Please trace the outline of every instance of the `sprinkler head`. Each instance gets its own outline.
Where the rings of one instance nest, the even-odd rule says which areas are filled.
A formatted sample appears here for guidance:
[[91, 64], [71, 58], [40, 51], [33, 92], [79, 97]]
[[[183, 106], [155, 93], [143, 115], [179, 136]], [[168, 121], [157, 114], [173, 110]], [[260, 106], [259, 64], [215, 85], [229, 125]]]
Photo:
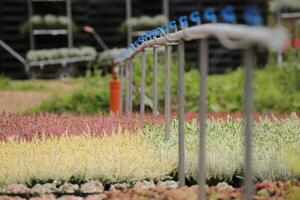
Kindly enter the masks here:
[[83, 29], [85, 32], [90, 33], [94, 33], [95, 30], [93, 30], [95, 29], [90, 26], [84, 26]]

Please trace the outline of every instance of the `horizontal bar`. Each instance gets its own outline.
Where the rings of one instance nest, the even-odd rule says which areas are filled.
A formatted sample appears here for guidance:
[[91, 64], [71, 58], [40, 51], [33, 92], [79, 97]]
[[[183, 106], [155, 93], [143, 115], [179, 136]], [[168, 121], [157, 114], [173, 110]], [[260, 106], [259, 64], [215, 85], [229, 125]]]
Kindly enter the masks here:
[[281, 18], [300, 18], [300, 12], [295, 12], [297, 13], [283, 13], [281, 14]]
[[35, 29], [34, 31], [33, 29], [33, 34], [36, 35], [66, 35], [68, 34], [68, 30], [66, 29], [49, 29], [51, 30], [45, 29]]
[[274, 49], [282, 49], [284, 44], [288, 39], [288, 35], [285, 29], [279, 27], [273, 28], [261, 27], [257, 27], [244, 25], [230, 24], [226, 24], [221, 23], [217, 24], [207, 24], [194, 26], [177, 32], [168, 34], [164, 36], [146, 41], [142, 44], [134, 48], [134, 50], [125, 57], [119, 60], [116, 60], [116, 63], [124, 62], [126, 60], [131, 59], [137, 54], [142, 51], [146, 48], [155, 46], [160, 45], [167, 45], [171, 42], [176, 42], [180, 40], [184, 40], [186, 41], [198, 39], [204, 39], [213, 36], [217, 38], [225, 47], [232, 49], [245, 49], [250, 46], [257, 45]]
[[32, 0], [32, 2], [64, 2], [67, 0]]
[[89, 57], [77, 57], [71, 58], [57, 59], [51, 60], [37, 61], [31, 62], [29, 63], [29, 67], [38, 66], [52, 65], [57, 64], [65, 64], [79, 62], [86, 61], [90, 61], [94, 60], [94, 57], [87, 56]]

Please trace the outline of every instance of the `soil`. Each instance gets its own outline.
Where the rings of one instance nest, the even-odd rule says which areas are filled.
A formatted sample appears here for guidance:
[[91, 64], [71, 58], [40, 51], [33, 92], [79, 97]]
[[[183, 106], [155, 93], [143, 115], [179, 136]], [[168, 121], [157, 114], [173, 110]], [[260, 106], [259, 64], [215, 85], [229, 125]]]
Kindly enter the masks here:
[[46, 86], [48, 88], [56, 90], [65, 90], [63, 91], [72, 90], [78, 88], [80, 85], [80, 83], [71, 83], [67, 81], [61, 80], [43, 80], [39, 82], [41, 83], [39, 84]]
[[44, 100], [48, 98], [49, 98], [50, 94], [46, 92], [25, 91], [0, 91], [0, 113], [21, 113], [29, 109], [30, 108], [39, 104]]

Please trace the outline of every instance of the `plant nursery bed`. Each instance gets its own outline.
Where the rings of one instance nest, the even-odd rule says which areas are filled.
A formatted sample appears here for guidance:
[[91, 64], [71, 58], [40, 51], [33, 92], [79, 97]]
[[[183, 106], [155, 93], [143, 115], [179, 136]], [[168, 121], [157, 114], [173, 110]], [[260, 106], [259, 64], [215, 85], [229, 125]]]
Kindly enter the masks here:
[[[106, 200], [110, 199], [115, 200], [131, 200], [129, 199], [142, 200], [196, 200], [197, 198], [198, 189], [197, 185], [178, 188], [177, 182], [171, 181], [160, 182], [156, 184], [148, 181], [138, 182], [132, 186], [125, 184], [117, 184], [111, 185], [109, 189], [106, 191], [100, 181], [91, 181], [80, 185], [65, 183], [59, 186], [57, 183], [50, 183], [42, 185], [39, 184], [29, 189], [26, 185], [18, 184], [10, 185], [2, 189], [0, 197], [1, 200], [25, 199], [38, 200], [50, 199], [73, 200]], [[278, 181], [274, 182], [270, 181], [266, 181], [258, 183], [254, 186], [254, 200], [281, 199], [293, 199], [295, 200], [300, 198], [300, 185], [298, 180], [291, 180], [283, 182]], [[217, 186], [206, 187], [206, 193], [207, 199], [243, 199], [243, 188], [234, 188], [225, 182], [223, 182], [216, 185]]]
[[[30, 140], [34, 137], [44, 137], [68, 135], [79, 135], [85, 133], [93, 135], [103, 135], [104, 133], [109, 134], [118, 130], [120, 127], [131, 132], [135, 132], [139, 129], [143, 129], [147, 125], [152, 124], [156, 124], [160, 125], [164, 124], [164, 116], [161, 115], [154, 119], [150, 113], [143, 118], [140, 118], [139, 114], [123, 115], [117, 115], [113, 114], [105, 115], [83, 115], [61, 114], [42, 113], [32, 114], [10, 114], [0, 114], [0, 140], [4, 140], [11, 137], [28, 140]], [[239, 120], [243, 118], [243, 113], [208, 113], [208, 119], [213, 120], [229, 120], [227, 119]], [[269, 121], [291, 118], [291, 114], [277, 114], [270, 115], [257, 113], [252, 116], [257, 122], [266, 119]], [[199, 113], [186, 113], [184, 118], [188, 121], [191, 121], [199, 117]], [[176, 119], [177, 114], [173, 113], [171, 117], [173, 120]], [[300, 113], [298, 114], [292, 114], [294, 116], [300, 118]]]
[[[178, 160], [178, 121], [174, 115], [172, 119], [170, 129], [170, 136], [166, 141], [164, 122], [164, 117], [153, 118], [150, 114], [142, 118], [137, 114], [125, 115], [92, 116], [60, 115], [44, 113], [32, 115], [6, 114], [0, 115], [0, 186], [2, 194], [0, 199], [19, 198], [27, 198], [107, 199], [195, 199], [197, 194], [196, 182], [198, 169], [199, 131], [199, 125], [196, 119], [197, 114], [186, 114], [187, 120], [184, 127], [185, 139], [185, 177], [188, 187], [177, 188]], [[256, 199], [290, 199], [289, 195], [299, 192], [299, 182], [290, 180], [299, 179], [300, 173], [300, 123], [299, 116], [294, 114], [283, 116], [258, 116], [252, 125], [253, 131], [253, 179], [256, 183]], [[233, 115], [211, 114], [207, 121], [206, 153], [207, 181], [209, 185], [207, 193], [209, 199], [241, 199], [243, 190], [240, 185], [243, 181], [244, 164], [244, 123], [240, 114]], [[228, 183], [234, 187], [229, 186], [223, 182]]]

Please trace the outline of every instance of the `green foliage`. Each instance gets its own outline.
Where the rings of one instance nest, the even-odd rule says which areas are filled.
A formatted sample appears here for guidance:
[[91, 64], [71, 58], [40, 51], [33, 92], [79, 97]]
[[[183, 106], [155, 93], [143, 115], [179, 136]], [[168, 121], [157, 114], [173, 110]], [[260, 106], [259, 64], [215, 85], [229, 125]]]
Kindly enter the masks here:
[[161, 26], [167, 23], [167, 20], [165, 16], [163, 15], [158, 15], [154, 17], [146, 16], [144, 16], [132, 18], [131, 19], [130, 21], [125, 21], [120, 25], [119, 30], [120, 32], [124, 33], [126, 32], [128, 23], [131, 25], [133, 31], [151, 30], [152, 29], [156, 27]]
[[113, 49], [107, 50], [100, 53], [98, 57], [97, 61], [100, 66], [107, 65], [112, 65], [114, 61], [115, 56], [123, 49], [119, 49], [115, 48]]
[[45, 60], [58, 59], [74, 57], [83, 57], [85, 56], [95, 58], [97, 53], [96, 54], [96, 50], [92, 47], [82, 47], [80, 48], [69, 48], [51, 49], [35, 50], [31, 50], [27, 53], [26, 58], [29, 61], [38, 61]]
[[[258, 112], [274, 113], [291, 112], [300, 112], [300, 68], [293, 59], [297, 54], [289, 54], [290, 59], [281, 67], [271, 64], [262, 69], [256, 69], [254, 75], [255, 83], [253, 87], [254, 89], [255, 110]], [[75, 80], [77, 82], [89, 87], [71, 92], [71, 94], [60, 94], [45, 102], [35, 111], [63, 112], [82, 113], [96, 113], [100, 111], [107, 111], [108, 99], [108, 86], [110, 78], [89, 77]], [[208, 75], [208, 108], [210, 112], [238, 112], [243, 111], [243, 71], [240, 67], [238, 70], [219, 75]], [[199, 72], [195, 69], [185, 72], [185, 87], [186, 111], [191, 112], [198, 110], [199, 102]], [[165, 79], [165, 70], [164, 57], [162, 53], [163, 49], [159, 49], [158, 65], [158, 104], [160, 113], [164, 113]], [[133, 101], [135, 105], [139, 105], [140, 97], [138, 90], [141, 82], [141, 56], [137, 56], [133, 61], [134, 77], [134, 84]], [[146, 104], [151, 107], [152, 93], [152, 84], [153, 76], [152, 65], [153, 61], [151, 52], [147, 50], [146, 55], [147, 70], [146, 68], [146, 95], [151, 101]], [[17, 84], [9, 79], [2, 78], [0, 81], [0, 88], [30, 90], [30, 88], [37, 89], [44, 86], [39, 86], [36, 81]], [[176, 59], [172, 59], [171, 76], [172, 110], [176, 112], [177, 108], [176, 100], [177, 102], [177, 66]], [[94, 104], [97, 109], [92, 109]], [[123, 87], [125, 93], [125, 87]]]
[[[49, 14], [44, 16], [36, 15], [32, 16], [32, 18], [23, 23], [20, 28], [20, 32], [23, 36], [24, 35], [29, 32], [29, 26], [31, 22], [34, 29], [66, 29], [68, 25], [68, 18], [65, 16], [57, 16]], [[75, 23], [73, 21], [72, 24], [72, 30], [75, 34], [77, 31], [77, 27]]]
[[38, 106], [28, 111], [29, 113], [36, 112], [42, 112], [63, 113], [65, 112], [77, 114], [83, 113], [88, 114], [93, 114], [101, 112], [108, 112], [108, 82], [109, 82], [107, 78], [99, 77], [89, 77], [84, 79], [84, 84], [79, 88], [72, 91], [61, 93], [57, 93], [49, 99], [43, 102]]
[[6, 77], [1, 77], [0, 75], [0, 90], [5, 91], [11, 90], [16, 91], [14, 90], [23, 91], [48, 91], [49, 89], [49, 88], [42, 84], [37, 80], [25, 81], [14, 81]]
[[[289, 59], [281, 68], [277, 66], [272, 66], [270, 65], [263, 69], [256, 69], [254, 75], [254, 87], [255, 109], [259, 112], [300, 112], [300, 69], [296, 62]], [[243, 88], [244, 72], [240, 67], [238, 70], [220, 75], [212, 75], [208, 76], [208, 107], [210, 112], [232, 112], [243, 111]], [[185, 88], [186, 110], [189, 111], [197, 111], [199, 103], [199, 72], [195, 68], [185, 73]], [[160, 111], [163, 112], [164, 104], [164, 94], [165, 90], [164, 86], [165, 82], [165, 68], [163, 55], [159, 55], [158, 74], [158, 88]], [[146, 60], [147, 64], [146, 75], [146, 94], [151, 100], [152, 94], [152, 59], [152, 53], [147, 53]], [[177, 80], [177, 64], [173, 61], [171, 68], [171, 82], [172, 102], [176, 104]], [[139, 56], [134, 59], [134, 78], [135, 84], [139, 87], [141, 80], [141, 57]], [[138, 105], [140, 96], [136, 93], [134, 97], [134, 103]], [[175, 104], [173, 104], [173, 109], [177, 108]]]

